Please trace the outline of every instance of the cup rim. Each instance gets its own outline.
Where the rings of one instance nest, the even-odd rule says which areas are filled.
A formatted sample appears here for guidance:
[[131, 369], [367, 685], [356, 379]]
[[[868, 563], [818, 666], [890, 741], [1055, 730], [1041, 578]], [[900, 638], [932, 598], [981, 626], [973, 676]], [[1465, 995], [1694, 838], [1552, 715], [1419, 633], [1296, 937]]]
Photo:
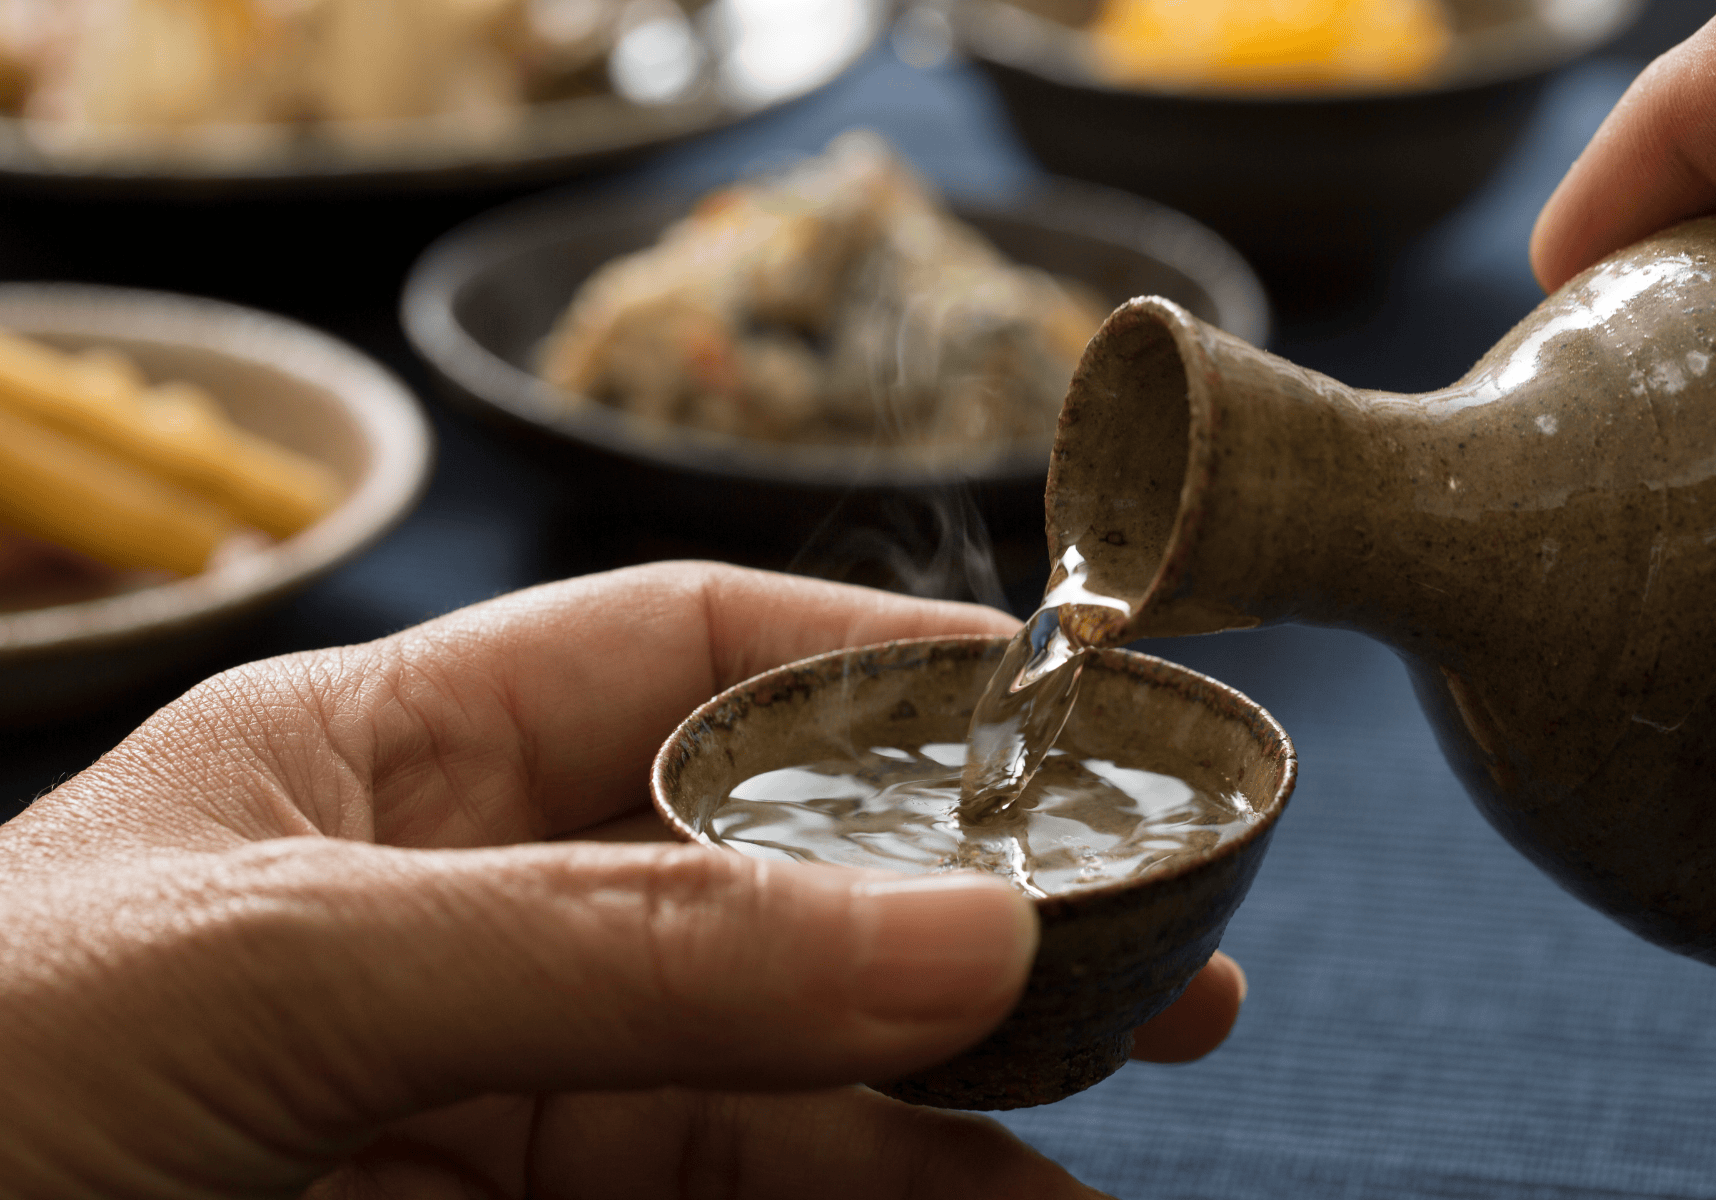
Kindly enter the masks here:
[[[1281, 776], [1258, 820], [1235, 837], [1211, 848], [1178, 855], [1169, 865], [1148, 869], [1133, 877], [1079, 890], [1029, 898], [1043, 914], [1075, 903], [1081, 906], [1138, 890], [1143, 885], [1163, 885], [1231, 858], [1272, 830], [1295, 790], [1297, 778], [1297, 754], [1289, 734], [1266, 709], [1233, 687], [1183, 665], [1139, 651], [1111, 647], [1092, 650], [1091, 666], [1138, 675], [1157, 685], [1191, 689], [1191, 699], [1243, 720], [1281, 763]], [[700, 705], [677, 726], [654, 755], [650, 775], [651, 801], [657, 813], [679, 840], [727, 853], [741, 853], [712, 843], [681, 816], [668, 797], [667, 773], [691, 757], [695, 736], [711, 729], [711, 717], [763, 685], [788, 682], [793, 676], [819, 675], [822, 665], [863, 654], [902, 653], [918, 647], [927, 652], [999, 648], [1009, 640], [1003, 635], [966, 634], [897, 639], [829, 651], [773, 667], [727, 688]]]

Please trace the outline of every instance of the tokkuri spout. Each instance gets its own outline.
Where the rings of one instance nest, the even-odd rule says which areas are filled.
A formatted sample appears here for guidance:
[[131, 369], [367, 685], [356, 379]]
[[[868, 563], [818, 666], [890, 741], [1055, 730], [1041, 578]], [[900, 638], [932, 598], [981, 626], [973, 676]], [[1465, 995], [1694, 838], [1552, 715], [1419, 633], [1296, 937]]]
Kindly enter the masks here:
[[1087, 349], [1063, 409], [1049, 473], [1047, 526], [1052, 560], [1076, 546], [1095, 590], [1129, 601], [1129, 619], [1095, 607], [1076, 614], [1080, 634], [1098, 644], [1296, 620], [1363, 630], [1402, 654], [1443, 748], [1480, 809], [1511, 843], [1572, 892], [1653, 942], [1716, 965], [1716, 264], [1716, 218], [1688, 222], [1610, 257], [1552, 294], [1453, 386], [1416, 397], [1353, 389], [1235, 340], [1160, 298], [1135, 300], [1113, 314]]

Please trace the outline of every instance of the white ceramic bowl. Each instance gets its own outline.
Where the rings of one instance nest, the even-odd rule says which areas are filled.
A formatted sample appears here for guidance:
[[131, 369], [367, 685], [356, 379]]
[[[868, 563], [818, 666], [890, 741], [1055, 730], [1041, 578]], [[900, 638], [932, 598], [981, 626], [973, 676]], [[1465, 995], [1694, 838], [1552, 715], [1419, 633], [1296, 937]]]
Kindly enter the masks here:
[[233, 559], [194, 577], [76, 603], [0, 614], [0, 722], [20, 722], [90, 706], [183, 664], [242, 621], [368, 547], [413, 507], [428, 476], [432, 455], [431, 431], [413, 395], [393, 374], [349, 345], [295, 321], [218, 301], [138, 290], [66, 284], [0, 285], [0, 326], [68, 348], [107, 345], [130, 355], [151, 379], [193, 381], [217, 396], [236, 423], [328, 464], [347, 490], [342, 504], [313, 526], [263, 550]]

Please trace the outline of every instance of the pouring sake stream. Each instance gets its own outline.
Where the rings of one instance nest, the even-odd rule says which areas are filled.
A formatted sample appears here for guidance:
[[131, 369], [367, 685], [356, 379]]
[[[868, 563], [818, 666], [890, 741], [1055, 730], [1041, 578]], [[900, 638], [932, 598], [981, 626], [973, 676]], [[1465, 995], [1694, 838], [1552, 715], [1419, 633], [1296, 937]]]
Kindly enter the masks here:
[[1652, 942], [1716, 965], [1716, 262], [1716, 217], [1684, 223], [1611, 256], [1559, 288], [1452, 386], [1418, 396], [1354, 389], [1232, 338], [1162, 298], [1135, 299], [1115, 312], [1088, 346], [1063, 408], [1049, 471], [1047, 525], [1051, 561], [1082, 560], [1089, 589], [1124, 603], [1064, 608], [1069, 634], [1092, 646], [1293, 621], [1362, 630], [1400, 653], [1444, 752], [1479, 808], [1505, 838], [1570, 891]]

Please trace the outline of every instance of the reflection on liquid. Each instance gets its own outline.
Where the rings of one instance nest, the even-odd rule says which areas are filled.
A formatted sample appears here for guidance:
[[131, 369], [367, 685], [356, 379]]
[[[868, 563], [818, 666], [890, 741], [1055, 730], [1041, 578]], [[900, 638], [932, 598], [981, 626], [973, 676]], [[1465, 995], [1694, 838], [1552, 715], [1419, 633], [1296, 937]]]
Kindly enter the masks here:
[[1176, 777], [1057, 751], [1050, 752], [1019, 800], [1001, 813], [976, 823], [961, 819], [959, 803], [966, 747], [959, 743], [932, 743], [919, 746], [868, 748], [852, 756], [763, 772], [739, 784], [716, 810], [706, 831], [718, 842], [752, 856], [924, 873], [976, 867], [998, 873], [1030, 896], [1056, 894], [1132, 878], [1177, 856], [1210, 850], [1239, 835], [1259, 818], [1242, 795], [1211, 795]]

